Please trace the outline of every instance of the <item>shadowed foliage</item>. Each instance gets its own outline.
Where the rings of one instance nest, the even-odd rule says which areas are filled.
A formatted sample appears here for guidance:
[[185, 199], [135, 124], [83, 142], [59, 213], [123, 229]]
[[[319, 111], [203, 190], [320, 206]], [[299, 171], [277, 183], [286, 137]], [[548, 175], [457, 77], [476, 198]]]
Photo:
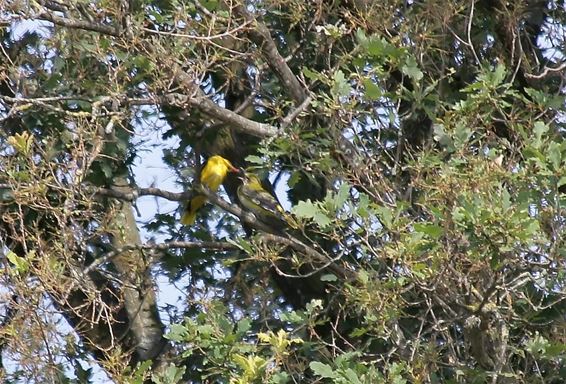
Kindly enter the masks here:
[[[565, 266], [566, 144], [564, 91], [566, 10], [564, 1], [274, 1], [156, 1], [74, 2], [0, 0], [0, 171], [0, 381], [10, 383], [38, 382], [194, 383], [561, 383], [566, 374]], [[228, 173], [218, 193], [198, 184], [204, 161], [217, 154], [260, 178], [247, 193], [277, 211], [251, 210], [236, 172]], [[194, 225], [180, 225], [181, 208], [195, 196], [208, 203], [199, 208]], [[150, 157], [162, 160], [144, 169], [139, 162]], [[275, 200], [261, 190], [269, 191], [289, 212], [281, 212]], [[168, 185], [146, 182], [151, 175]]]

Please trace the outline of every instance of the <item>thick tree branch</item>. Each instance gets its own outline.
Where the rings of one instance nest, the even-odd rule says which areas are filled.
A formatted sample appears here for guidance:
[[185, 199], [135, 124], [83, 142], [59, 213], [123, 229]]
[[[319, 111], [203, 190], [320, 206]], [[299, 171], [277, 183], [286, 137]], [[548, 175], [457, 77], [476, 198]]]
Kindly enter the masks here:
[[104, 188], [99, 188], [95, 190], [95, 194], [116, 198], [125, 201], [133, 201], [142, 196], [155, 196], [162, 197], [168, 200], [175, 201], [181, 201], [189, 199], [193, 193], [190, 192], [176, 193], [152, 187], [146, 188], [134, 188], [132, 187], [127, 191]]
[[[230, 125], [238, 132], [244, 133], [261, 138], [272, 137], [278, 136], [282, 130], [270, 124], [261, 123], [248, 119], [230, 110], [221, 107], [204, 94], [201, 89], [193, 85], [192, 88], [194, 95], [192, 96], [178, 93], [170, 93], [165, 95], [148, 98], [131, 98], [125, 95], [119, 96], [107, 97], [109, 101], [117, 100], [124, 105], [163, 105], [174, 106], [184, 108], [191, 106], [196, 108], [216, 119]], [[22, 109], [26, 104], [38, 105], [74, 117], [80, 117], [91, 116], [90, 112], [80, 112], [68, 111], [62, 108], [49, 104], [73, 100], [79, 100], [94, 103], [93, 99], [87, 99], [83, 97], [72, 97], [68, 96], [62, 97], [38, 98], [16, 98], [4, 96], [0, 96], [0, 99], [10, 104], [22, 104]], [[302, 110], [295, 110], [290, 113], [294, 116], [285, 119], [289, 122]], [[116, 111], [111, 113], [99, 113], [97, 117], [116, 115]]]
[[203, 112], [225, 123], [229, 124], [237, 131], [249, 134], [261, 138], [278, 136], [280, 130], [277, 128], [268, 124], [256, 122], [246, 118], [230, 110], [221, 107], [211, 100], [198, 87], [195, 97], [191, 97], [187, 100], [190, 105], [199, 109]]
[[107, 35], [118, 37], [120, 34], [119, 29], [111, 26], [100, 24], [88, 22], [88, 21], [63, 18], [44, 11], [40, 13], [35, 17], [38, 19], [43, 19], [52, 22], [53, 24], [69, 28], [86, 30], [101, 33]]
[[[161, 352], [167, 343], [163, 336], [164, 328], [158, 313], [155, 292], [155, 283], [147, 273], [149, 266], [140, 256], [140, 252], [135, 250], [129, 250], [118, 253], [112, 260], [112, 264], [125, 281], [121, 291], [128, 317], [128, 326], [133, 338], [134, 349], [136, 353], [135, 357], [141, 361], [155, 359]], [[112, 243], [116, 250], [136, 244], [141, 245], [141, 239], [131, 203], [126, 201], [122, 201], [108, 206], [115, 208], [108, 211], [113, 213], [112, 220], [110, 224], [113, 231]], [[115, 190], [119, 192], [128, 192], [130, 188], [126, 178], [120, 177], [115, 180]]]
[[[133, 201], [140, 196], [158, 196], [173, 201], [184, 201], [190, 199], [194, 192], [189, 192], [177, 193], [164, 190], [157, 188], [132, 188], [128, 191], [109, 189], [102, 189], [97, 189], [96, 193], [102, 195], [111, 197], [126, 201]], [[240, 218], [242, 221], [256, 229], [270, 233], [274, 230], [261, 222], [254, 215], [243, 210], [237, 205], [230, 204], [214, 193], [201, 186], [199, 193], [206, 195], [210, 202], [224, 210]]]
[[307, 93], [305, 89], [299, 81], [279, 52], [276, 43], [272, 38], [269, 30], [265, 24], [257, 20], [246, 10], [245, 6], [237, 6], [236, 11], [249, 23], [253, 22], [256, 28], [249, 29], [248, 33], [251, 39], [261, 50], [268, 64], [289, 92], [296, 104], [301, 104], [307, 97]]
[[217, 119], [232, 126], [237, 131], [249, 134], [260, 138], [271, 137], [278, 135], [280, 130], [273, 126], [253, 121], [225, 108], [220, 107], [203, 92], [197, 84], [194, 78], [185, 71], [182, 67], [177, 64], [173, 64], [173, 73], [179, 83], [190, 95], [171, 94], [165, 96], [165, 102], [179, 106], [188, 105], [192, 106]]

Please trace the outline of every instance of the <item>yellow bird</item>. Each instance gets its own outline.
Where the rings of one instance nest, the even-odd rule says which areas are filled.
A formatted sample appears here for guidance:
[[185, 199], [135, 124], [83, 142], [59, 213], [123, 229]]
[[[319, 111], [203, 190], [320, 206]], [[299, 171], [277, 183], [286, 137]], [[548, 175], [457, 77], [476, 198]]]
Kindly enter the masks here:
[[[208, 159], [200, 174], [200, 184], [206, 187], [213, 192], [217, 191], [229, 172], [239, 172], [239, 169], [233, 166], [230, 161], [218, 155], [214, 155]], [[193, 225], [196, 219], [196, 213], [207, 201], [206, 195], [196, 194], [186, 205], [180, 222], [184, 225]]]
[[273, 224], [273, 218], [286, 223], [294, 228], [298, 226], [294, 219], [286, 212], [273, 195], [264, 189], [258, 176], [250, 173], [242, 172], [240, 177], [243, 183], [237, 188], [237, 196], [242, 206], [247, 210], [251, 212], [260, 220], [268, 224]]

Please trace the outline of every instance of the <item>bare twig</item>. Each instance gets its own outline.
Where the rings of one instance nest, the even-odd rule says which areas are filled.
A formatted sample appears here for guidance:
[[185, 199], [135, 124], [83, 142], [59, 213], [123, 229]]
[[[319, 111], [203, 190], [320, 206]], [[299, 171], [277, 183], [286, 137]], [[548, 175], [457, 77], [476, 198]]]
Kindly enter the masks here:
[[467, 35], [468, 45], [470, 48], [472, 52], [477, 64], [479, 64], [480, 60], [476, 52], [471, 39], [471, 33], [472, 23], [474, 15], [474, 11], [475, 1], [473, 0], [471, 2], [471, 6], [468, 24], [467, 27]]
[[172, 242], [161, 243], [129, 244], [107, 253], [93, 262], [81, 272], [80, 277], [83, 277], [96, 269], [96, 268], [120, 255], [125, 252], [136, 250], [140, 250], [163, 251], [176, 248], [182, 248], [186, 249], [195, 248], [207, 249], [224, 250], [237, 249], [237, 246], [229, 242], [211, 241], [170, 241]]
[[280, 126], [281, 129], [284, 129], [294, 121], [310, 104], [312, 100], [313, 99], [309, 96], [297, 107], [291, 111], [288, 115], [283, 118], [281, 123]]
[[566, 62], [563, 63], [557, 67], [553, 68], [549, 67], [545, 67], [543, 71], [543, 72], [538, 75], [529, 74], [525, 74], [525, 77], [531, 79], [540, 79], [545, 77], [549, 75], [550, 74], [557, 74], [559, 71], [564, 77], [564, 72], [563, 72], [566, 68]]
[[238, 32], [243, 29], [251, 23], [250, 21], [247, 21], [242, 24], [230, 30], [218, 34], [206, 36], [200, 36], [180, 33], [164, 31], [160, 31], [147, 28], [141, 28], [143, 31], [154, 34], [170, 36], [175, 37], [180, 37], [195, 40], [209, 41], [223, 38], [229, 36], [234, 38], [234, 35]]
[[269, 242], [282, 244], [288, 246], [298, 252], [302, 253], [311, 257], [315, 260], [325, 264], [305, 274], [292, 275], [283, 272], [275, 265], [277, 271], [280, 275], [291, 278], [306, 278], [312, 276], [321, 271], [327, 268], [336, 273], [338, 278], [343, 279], [347, 277], [354, 277], [351, 273], [335, 264], [344, 254], [344, 252], [342, 252], [337, 256], [331, 259], [295, 238], [289, 235], [286, 237], [267, 233], [262, 235], [262, 239]]

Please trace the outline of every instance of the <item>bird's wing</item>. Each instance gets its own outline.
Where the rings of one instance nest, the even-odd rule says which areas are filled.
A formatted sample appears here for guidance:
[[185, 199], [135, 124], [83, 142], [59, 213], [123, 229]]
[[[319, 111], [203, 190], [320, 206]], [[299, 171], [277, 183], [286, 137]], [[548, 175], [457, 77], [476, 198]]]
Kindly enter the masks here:
[[[283, 209], [274, 197], [266, 191], [260, 190], [255, 190], [245, 185], [241, 186], [241, 193], [243, 194], [244, 198], [249, 200], [254, 206], [245, 207], [252, 211], [257, 210], [257, 207], [259, 207], [267, 213], [278, 217], [282, 218]], [[241, 202], [246, 205], [245, 201]]]
[[255, 202], [268, 210], [276, 212], [281, 212], [282, 208], [274, 197], [266, 191], [258, 191], [250, 189], [248, 194], [251, 199]]

